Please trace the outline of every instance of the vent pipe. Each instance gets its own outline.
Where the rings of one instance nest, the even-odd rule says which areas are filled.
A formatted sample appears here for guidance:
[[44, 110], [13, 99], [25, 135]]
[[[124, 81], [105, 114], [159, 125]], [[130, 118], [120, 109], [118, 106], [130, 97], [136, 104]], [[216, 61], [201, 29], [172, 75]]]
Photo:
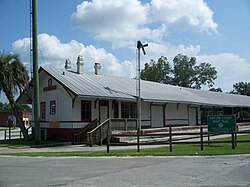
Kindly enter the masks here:
[[77, 59], [77, 64], [76, 62], [77, 66], [77, 72], [78, 74], [82, 74], [83, 72], [83, 67], [84, 65], [83, 58], [80, 54]]
[[97, 62], [97, 64], [96, 62], [94, 66], [95, 72], [96, 75], [100, 75], [100, 71], [101, 67], [100, 63]]
[[66, 71], [67, 70], [71, 70], [71, 60], [70, 59], [66, 59], [65, 66]]

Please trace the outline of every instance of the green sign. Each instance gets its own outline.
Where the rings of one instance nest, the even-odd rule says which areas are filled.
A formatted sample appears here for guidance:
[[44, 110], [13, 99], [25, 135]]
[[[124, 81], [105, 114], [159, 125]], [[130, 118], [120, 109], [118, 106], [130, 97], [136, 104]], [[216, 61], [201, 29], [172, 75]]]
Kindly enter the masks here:
[[207, 121], [208, 127], [208, 132], [231, 132], [235, 130], [236, 120], [235, 116], [233, 115], [208, 115]]

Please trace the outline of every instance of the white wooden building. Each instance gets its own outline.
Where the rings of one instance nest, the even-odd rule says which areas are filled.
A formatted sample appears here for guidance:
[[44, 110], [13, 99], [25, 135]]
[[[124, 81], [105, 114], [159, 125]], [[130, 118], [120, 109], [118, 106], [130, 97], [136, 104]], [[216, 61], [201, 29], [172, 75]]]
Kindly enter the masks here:
[[[41, 123], [41, 129], [45, 131], [48, 138], [73, 139], [73, 133], [82, 128], [95, 119], [100, 123], [109, 118], [116, 118], [129, 119], [137, 117], [136, 96], [136, 79], [102, 75], [99, 72], [101, 67], [99, 63], [95, 63], [95, 73], [92, 74], [83, 72], [83, 60], [80, 55], [77, 60], [77, 71], [72, 71], [70, 60], [66, 60], [65, 69], [52, 68], [46, 67], [40, 67], [39, 72], [40, 81]], [[186, 88], [142, 80], [141, 83], [141, 94], [142, 104], [141, 106], [142, 128], [155, 128], [173, 125], [198, 125], [202, 123], [202, 113], [203, 109], [221, 111], [219, 112], [235, 113], [243, 108], [250, 108], [250, 97], [238, 95], [212, 92], [208, 91]], [[30, 83], [29, 88], [20, 95], [17, 102], [24, 103], [32, 103], [32, 88]]]

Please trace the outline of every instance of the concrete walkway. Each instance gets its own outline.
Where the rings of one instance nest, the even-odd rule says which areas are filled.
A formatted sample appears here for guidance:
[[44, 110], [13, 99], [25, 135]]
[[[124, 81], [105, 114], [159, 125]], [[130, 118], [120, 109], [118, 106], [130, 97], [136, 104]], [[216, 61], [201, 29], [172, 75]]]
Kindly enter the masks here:
[[[36, 147], [38, 148], [30, 147], [17, 148], [9, 147], [1, 147], [1, 144], [0, 147], [0, 154], [3, 153], [14, 153], [33, 152], [71, 152], [86, 151], [90, 151], [107, 150], [107, 145], [89, 147], [84, 144], [78, 145], [67, 145], [67, 142], [66, 145], [62, 146], [44, 147]], [[137, 150], [137, 146], [114, 146], [110, 147], [110, 150], [132, 149]], [[165, 146], [167, 145], [144, 145], [139, 147], [142, 149], [145, 148], [153, 148]]]

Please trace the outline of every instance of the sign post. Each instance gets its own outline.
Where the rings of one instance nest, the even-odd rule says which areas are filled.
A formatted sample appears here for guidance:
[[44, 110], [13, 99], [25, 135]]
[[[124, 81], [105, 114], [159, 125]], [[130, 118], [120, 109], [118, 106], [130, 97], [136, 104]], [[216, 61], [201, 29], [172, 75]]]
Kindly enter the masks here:
[[208, 115], [207, 121], [208, 127], [208, 132], [231, 132], [235, 131], [236, 124], [236, 120], [235, 115]]
[[217, 115], [219, 116], [213, 115], [209, 115], [207, 119], [208, 128], [208, 132], [223, 133], [231, 133], [232, 135], [232, 149], [235, 149], [236, 143], [235, 138], [236, 140], [236, 133], [235, 135], [236, 125], [236, 119], [235, 115]]

